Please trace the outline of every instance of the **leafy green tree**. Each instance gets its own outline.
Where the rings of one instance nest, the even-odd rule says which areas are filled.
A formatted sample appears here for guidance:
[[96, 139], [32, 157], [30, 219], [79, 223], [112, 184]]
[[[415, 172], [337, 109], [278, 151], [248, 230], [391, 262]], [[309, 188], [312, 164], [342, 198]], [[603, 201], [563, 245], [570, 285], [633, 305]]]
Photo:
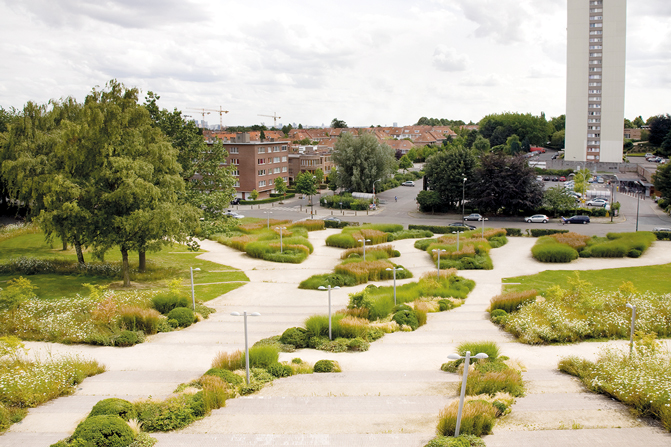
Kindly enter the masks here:
[[630, 129], [634, 127], [633, 123], [628, 119], [626, 118], [624, 118], [624, 122], [623, 124], [625, 129]]
[[635, 118], [632, 123], [636, 128], [641, 128], [645, 123], [642, 118], [642, 116], [639, 116]]
[[334, 118], [331, 123], [331, 128], [347, 128], [347, 125], [345, 121], [344, 120], [340, 120], [336, 118]]
[[379, 179], [383, 179], [395, 172], [396, 168], [396, 162], [393, 149], [386, 145], [380, 144], [373, 134], [367, 133], [357, 137], [347, 133], [340, 137], [335, 144], [332, 159], [338, 167], [338, 185], [342, 188], [362, 192], [373, 192], [373, 182]]
[[8, 310], [12, 311], [18, 308], [26, 300], [35, 297], [34, 290], [38, 288], [31, 284], [30, 280], [20, 276], [20, 277], [8, 280], [4, 290], [0, 289], [0, 310]]
[[559, 115], [561, 116], [551, 118], [550, 123], [554, 129], [555, 132], [558, 131], [564, 130], [565, 128], [566, 115]]
[[291, 124], [281, 127], [283, 128], [281, 129], [285, 136], [288, 136], [289, 133], [293, 128]]
[[481, 135], [478, 135], [474, 143], [473, 144], [473, 148], [477, 151], [482, 153], [489, 152], [491, 148], [489, 140], [488, 140]]
[[473, 130], [467, 131], [464, 141], [463, 145], [467, 148], [472, 148], [475, 142], [480, 135], [478, 131], [479, 130], [474, 129]]
[[250, 195], [253, 201], [255, 201], [259, 196], [259, 194], [257, 190], [255, 189], [251, 191]]
[[402, 170], [406, 171], [414, 166], [412, 162], [407, 155], [403, 155], [400, 159], [399, 162], [399, 169], [404, 169]]
[[551, 142], [553, 148], [558, 149], [563, 149], [565, 145], [565, 129], [552, 133]]
[[566, 189], [560, 186], [556, 186], [546, 190], [543, 195], [543, 205], [552, 209], [555, 217], [563, 211], [575, 207], [575, 197], [567, 192]]
[[440, 206], [442, 202], [439, 194], [437, 191], [427, 190], [422, 190], [417, 195], [416, 199], [420, 206], [422, 211], [426, 211], [430, 208], [433, 215], [436, 207]]
[[295, 185], [296, 191], [302, 194], [310, 196], [317, 194], [316, 181], [315, 176], [311, 173], [306, 171], [302, 173], [297, 176]]
[[338, 179], [337, 170], [334, 166], [331, 170], [327, 177], [328, 188], [333, 191], [334, 195], [336, 193], [335, 192], [338, 188]]
[[[446, 205], [452, 208], [456, 208], [461, 202], [464, 190], [464, 178], [474, 180], [474, 174], [477, 160], [472, 150], [461, 147], [437, 153], [426, 160], [425, 168], [425, 172], [428, 188], [438, 193], [442, 202]], [[471, 198], [470, 185], [466, 190], [466, 198]]]
[[661, 150], [661, 153], [665, 156], [671, 156], [671, 129], [662, 142], [660, 146]]
[[540, 146], [544, 145], [547, 141], [549, 135], [553, 132], [552, 127], [546, 120], [544, 115], [538, 116], [534, 116], [530, 114], [510, 113], [505, 113], [501, 114], [494, 114], [485, 116], [479, 123], [479, 131], [484, 137], [489, 139], [492, 146], [504, 144], [509, 136], [516, 135], [523, 141], [526, 137], [531, 145]]
[[500, 153], [492, 153], [481, 156], [480, 163], [477, 169], [475, 182], [470, 187], [473, 204], [483, 212], [491, 212], [509, 214], [516, 214], [522, 211], [532, 211], [540, 205], [543, 195], [542, 186], [536, 179], [536, 174], [533, 168], [529, 167], [524, 157], [520, 156], [513, 157]]
[[417, 154], [417, 150], [415, 148], [411, 148], [406, 155], [407, 155], [408, 159], [413, 163], [417, 160], [418, 156]]
[[671, 198], [671, 164], [665, 164], [660, 166], [652, 177], [655, 189], [660, 192], [664, 198]]
[[649, 135], [648, 139], [649, 143], [655, 146], [661, 146], [661, 145], [668, 134], [671, 130], [671, 115], [668, 114], [664, 115], [660, 115], [652, 117], [648, 119], [648, 123], [650, 127], [649, 131]]
[[519, 154], [522, 150], [522, 147], [520, 143], [519, 137], [516, 135], [512, 135], [507, 139], [506, 144], [506, 148], [507, 152], [511, 155], [515, 155]]
[[138, 89], [127, 87], [113, 79], [101, 90], [93, 89], [85, 101], [82, 124], [78, 131], [78, 145], [75, 149], [87, 157], [86, 163], [92, 164], [91, 180], [94, 190], [95, 202], [90, 210], [95, 228], [95, 235], [91, 237], [93, 246], [106, 248], [118, 245], [122, 255], [122, 267], [125, 287], [130, 286], [129, 251], [151, 251], [173, 242], [186, 242], [197, 227], [200, 213], [195, 207], [180, 200], [186, 189], [180, 173], [181, 169], [177, 159], [178, 153], [172, 144], [154, 124], [149, 112], [146, 108], [138, 104]]
[[589, 185], [589, 181], [592, 176], [590, 169], [582, 169], [574, 172], [574, 191], [578, 192], [584, 195], [584, 194], [587, 189]]
[[521, 146], [521, 151], [525, 153], [529, 153], [531, 148], [528, 138], [526, 138], [522, 141]]
[[283, 198], [286, 199], [287, 186], [283, 178], [281, 177], [276, 177], [274, 180], [274, 186], [277, 193], [281, 194], [285, 197]]
[[315, 170], [314, 175], [316, 177], [316, 181], [319, 185], [320, 184], [323, 182], [324, 177], [324, 173], [322, 169], [320, 168], [319, 168]]

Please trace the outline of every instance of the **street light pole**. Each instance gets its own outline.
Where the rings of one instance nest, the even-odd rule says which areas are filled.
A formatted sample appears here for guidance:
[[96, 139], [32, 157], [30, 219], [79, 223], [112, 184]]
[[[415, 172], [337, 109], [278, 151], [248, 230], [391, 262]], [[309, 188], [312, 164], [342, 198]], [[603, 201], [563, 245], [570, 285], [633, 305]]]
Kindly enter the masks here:
[[[459, 235], [464, 231], [457, 231], [459, 230], [451, 232], [454, 234], [455, 232], [457, 235], [457, 251], [459, 251]], [[483, 224], [483, 235], [484, 233], [484, 222]]]
[[193, 273], [194, 271], [198, 271], [202, 270], [200, 268], [196, 268], [190, 267], [191, 287], [192, 297], [193, 309], [195, 312], [195, 299], [194, 282]]
[[629, 303], [628, 304], [627, 302], [626, 307], [631, 309], [632, 311], [631, 319], [630, 338], [630, 358], [633, 352], [633, 340], [635, 329], [636, 306]]
[[637, 192], [637, 205], [636, 224], [636, 232], [638, 232], [639, 222], [639, 217], [640, 199], [640, 192]]
[[358, 242], [363, 242], [363, 260], [365, 263], [366, 257], [366, 242], [371, 242], [371, 240], [365, 239], [361, 239], [363, 240], [358, 240]]
[[331, 287], [331, 285], [326, 286], [328, 287], [320, 286], [317, 288], [320, 290], [328, 290], [328, 305], [329, 311], [328, 309], [329, 323], [329, 340], [332, 340], [332, 330], [331, 297], [331, 290], [341, 289], [340, 288], [339, 286]]
[[485, 221], [489, 220], [488, 219], [483, 217], [482, 220], [482, 237], [484, 240], [484, 233]]
[[401, 267], [396, 267], [392, 268], [386, 268], [387, 271], [393, 271], [393, 288], [394, 306], [398, 305], [397, 304], [396, 293], [396, 271], [399, 270], [403, 270], [403, 268]]
[[432, 249], [432, 252], [437, 253], [437, 279], [439, 282], [440, 278], [440, 256], [441, 252], [446, 252], [446, 250], [442, 249]]
[[[470, 361], [470, 351], [466, 351], [465, 356], [463, 357], [457, 354], [452, 354], [448, 355], [448, 359], [456, 360], [461, 359], [465, 359], [464, 366], [464, 371], [462, 379], [462, 384], [461, 388], [460, 399], [454, 437], [458, 437], [459, 435], [463, 408], [465, 396], [465, 392], [467, 380]], [[484, 359], [488, 358], [488, 355], [484, 353], [479, 353], [472, 358], [480, 359]]]
[[465, 203], [465, 183], [467, 179], [466, 177], [463, 178], [462, 189], [462, 222], [464, 221], [464, 217], [465, 215], [464, 211]]
[[244, 316], [244, 324], [245, 346], [245, 355], [246, 371], [246, 375], [247, 385], [249, 385], [250, 381], [249, 355], [248, 340], [247, 316], [259, 316], [262, 314], [255, 312], [248, 314], [247, 311], [243, 311], [243, 315], [238, 312], [232, 312], [231, 315], [234, 316]]
[[285, 227], [276, 227], [276, 229], [279, 229], [280, 233], [280, 252], [282, 255], [283, 251], [283, 243], [282, 239], [283, 235], [283, 230], [287, 228]]
[[264, 211], [264, 214], [267, 214], [267, 226], [268, 230], [270, 228], [269, 225], [270, 214], [272, 214], [272, 212], [268, 211]]

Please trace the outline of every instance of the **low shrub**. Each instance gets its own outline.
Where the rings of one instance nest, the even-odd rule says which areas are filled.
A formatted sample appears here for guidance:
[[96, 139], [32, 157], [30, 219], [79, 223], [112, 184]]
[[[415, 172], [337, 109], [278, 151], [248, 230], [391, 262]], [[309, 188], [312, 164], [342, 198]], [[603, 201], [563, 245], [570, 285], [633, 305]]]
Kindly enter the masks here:
[[408, 230], [423, 230], [438, 234], [450, 234], [456, 231], [463, 231], [464, 229], [463, 227], [451, 226], [422, 225], [421, 225], [408, 225]]
[[289, 328], [285, 330], [280, 339], [281, 343], [288, 344], [295, 346], [297, 349], [306, 348], [308, 344], [308, 337], [307, 330], [299, 327], [295, 327], [293, 328]]
[[339, 274], [333, 273], [331, 274], [314, 275], [300, 283], [299, 288], [302, 289], [317, 289], [321, 286], [328, 287], [329, 285], [332, 287], [339, 287], [352, 286], [356, 285], [356, 281], [354, 277], [346, 274]]
[[494, 342], [488, 341], [482, 341], [478, 342], [463, 342], [458, 345], [457, 351], [461, 356], [465, 355], [467, 351], [470, 351], [472, 357], [479, 353], [484, 353], [488, 355], [489, 361], [496, 360], [499, 355], [499, 349], [498, 345]]
[[425, 447], [486, 447], [485, 442], [479, 437], [472, 435], [461, 435], [456, 438], [452, 437], [448, 437], [440, 436], [430, 441]]
[[135, 419], [137, 416], [134, 406], [131, 402], [117, 398], [108, 398], [100, 401], [95, 404], [87, 417], [91, 417], [103, 415], [113, 415], [121, 417], [123, 420], [127, 421], [131, 419]]
[[80, 440], [82, 444], [103, 447], [126, 447], [132, 443], [135, 437], [133, 431], [123, 419], [118, 416], [112, 415], [100, 415], [87, 418], [77, 426], [71, 438], [74, 441]]
[[401, 231], [390, 233], [388, 237], [388, 241], [400, 240], [405, 239], [428, 238], [433, 236], [433, 232], [426, 230], [405, 230]]
[[491, 311], [490, 315], [491, 321], [495, 323], [496, 324], [504, 324], [507, 320], [508, 314], [505, 310], [501, 309], [496, 309], [492, 311]]
[[[378, 246], [367, 247], [366, 252], [367, 256], [371, 256], [375, 257], [377, 253], [382, 252], [387, 256], [383, 256], [387, 258], [395, 257], [399, 256], [398, 251], [394, 250], [393, 245], [382, 245]], [[355, 254], [363, 257], [363, 247], [357, 247], [345, 250], [340, 256], [341, 259], [348, 259], [351, 255]]]
[[118, 335], [113, 339], [115, 346], [123, 347], [127, 347], [132, 346], [138, 343], [139, 339], [137, 333], [132, 331], [124, 330]]
[[511, 313], [519, 309], [519, 307], [530, 302], [535, 301], [536, 297], [538, 294], [534, 288], [530, 290], [522, 291], [516, 291], [504, 293], [491, 298], [489, 308], [491, 313], [497, 310], [502, 310], [506, 313]]
[[438, 301], [440, 311], [445, 311], [453, 309], [455, 306], [453, 302], [449, 300], [445, 299], [442, 299]]
[[188, 307], [190, 303], [188, 297], [179, 294], [174, 292], [163, 292], [158, 294], [152, 298], [152, 305], [156, 310], [162, 314], [166, 315], [175, 308], [182, 307]]
[[412, 330], [416, 330], [419, 326], [417, 315], [414, 311], [404, 310], [400, 310], [394, 314], [392, 320], [402, 326], [403, 325], [408, 326], [412, 328]]
[[293, 370], [291, 366], [279, 363], [275, 363], [270, 365], [266, 368], [268, 372], [273, 376], [278, 378], [291, 376], [293, 374]]
[[559, 243], [556, 239], [549, 236], [540, 237], [532, 249], [532, 256], [539, 261], [542, 262], [563, 263], [570, 262], [578, 258], [579, 255], [577, 250], [567, 245]]
[[475, 372], [469, 373], [466, 386], [466, 394], [473, 396], [483, 394], [487, 394], [493, 397], [496, 393], [505, 392], [515, 397], [524, 396], [524, 387], [521, 373], [515, 369], [509, 368], [499, 371], [490, 371], [483, 373], [479, 371], [476, 366]]
[[535, 237], [550, 236], [548, 235], [567, 233], [569, 232], [569, 230], [559, 229], [543, 229], [535, 228], [530, 230], [531, 236]]
[[652, 233], [656, 236], [657, 240], [671, 240], [671, 232], [665, 232], [657, 231]]
[[229, 390], [228, 383], [224, 380], [216, 376], [206, 375], [201, 377], [199, 381], [202, 387], [202, 393], [197, 393], [202, 395], [202, 402], [204, 407], [203, 416], [213, 410], [225, 406], [226, 400], [229, 396]]
[[[461, 421], [460, 434], [466, 434], [480, 437], [491, 433], [496, 418], [497, 410], [492, 404], [484, 400], [470, 400], [464, 403]], [[459, 401], [457, 400], [451, 404], [439, 413], [439, 421], [437, 427], [437, 433], [441, 436], [454, 436], [455, 433]]]
[[233, 386], [237, 386], [243, 383], [244, 380], [243, 377], [235, 373], [230, 370], [221, 368], [212, 368], [203, 375], [208, 376], [213, 376], [218, 377]]
[[358, 246], [358, 242], [354, 240], [352, 236], [348, 234], [344, 234], [336, 234], [328, 236], [325, 242], [327, 246], [349, 249], [349, 248], [353, 248]]
[[132, 331], [141, 331], [149, 335], [157, 333], [160, 319], [160, 314], [157, 310], [139, 307], [137, 306], [126, 306], [119, 309], [119, 316], [118, 323], [119, 327]]
[[161, 431], [170, 431], [182, 428], [192, 423], [199, 415], [203, 415], [205, 411], [204, 405], [202, 401], [202, 393], [198, 393], [194, 395], [184, 394], [164, 400], [159, 402], [150, 400], [140, 401], [135, 403], [135, 407], [138, 415], [138, 419], [142, 424], [142, 428], [146, 431], [150, 432]]
[[504, 228], [504, 229], [506, 232], [507, 236], [516, 237], [521, 237], [523, 236], [522, 232], [520, 228]]
[[180, 327], [187, 327], [194, 323], [195, 319], [195, 315], [191, 309], [184, 307], [179, 307], [170, 311], [167, 316], [169, 320], [176, 320]]
[[314, 373], [326, 373], [341, 372], [339, 365], [336, 361], [328, 360], [320, 360], [315, 363], [314, 368]]

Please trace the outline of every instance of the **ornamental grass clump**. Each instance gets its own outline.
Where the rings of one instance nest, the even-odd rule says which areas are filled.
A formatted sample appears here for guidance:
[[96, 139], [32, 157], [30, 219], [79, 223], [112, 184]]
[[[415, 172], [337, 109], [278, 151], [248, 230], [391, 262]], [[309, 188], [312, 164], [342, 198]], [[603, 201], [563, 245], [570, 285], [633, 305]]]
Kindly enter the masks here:
[[[399, 255], [398, 251], [395, 250], [392, 245], [380, 245], [382, 246], [366, 247], [366, 255], [368, 256], [375, 252], [382, 252], [386, 253], [387, 258], [400, 256]], [[363, 258], [363, 247], [356, 247], [349, 249], [345, 250], [340, 256], [341, 259], [348, 259], [352, 254], [356, 254]]]
[[[460, 429], [460, 434], [472, 435], [480, 437], [491, 433], [497, 414], [497, 408], [492, 404], [484, 400], [470, 400], [464, 403]], [[436, 429], [438, 436], [454, 436], [456, 429], [459, 402], [457, 399], [439, 413], [439, 421]]]
[[580, 378], [589, 390], [612, 397], [634, 408], [639, 415], [654, 417], [661, 421], [666, 430], [671, 431], [671, 352], [654, 339], [654, 335], [645, 334], [638, 332], [632, 355], [625, 349], [608, 346], [601, 349], [595, 362], [575, 357], [563, 358], [559, 363], [559, 370]]
[[533, 257], [540, 262], [563, 263], [571, 262], [579, 257], [578, 251], [573, 247], [561, 243], [551, 236], [544, 236], [539, 238], [531, 249]]
[[212, 364], [212, 368], [229, 370], [230, 371], [234, 371], [243, 367], [244, 365], [244, 354], [242, 351], [238, 350], [233, 352], [219, 352], [215, 357]]
[[514, 312], [524, 305], [535, 300], [538, 294], [536, 290], [532, 289], [533, 290], [506, 292], [508, 293], [501, 294], [491, 298], [490, 302], [489, 311], [491, 312], [497, 309], [501, 309], [508, 313]]

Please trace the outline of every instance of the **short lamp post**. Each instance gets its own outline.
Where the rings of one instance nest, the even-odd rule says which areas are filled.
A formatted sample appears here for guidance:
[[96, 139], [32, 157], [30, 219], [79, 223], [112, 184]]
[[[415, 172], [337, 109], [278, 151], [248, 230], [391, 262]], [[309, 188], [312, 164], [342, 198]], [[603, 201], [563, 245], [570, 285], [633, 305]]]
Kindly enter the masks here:
[[432, 249], [432, 252], [437, 254], [437, 280], [440, 281], [440, 258], [441, 252], [444, 253], [447, 251], [443, 249]]
[[401, 267], [396, 267], [392, 268], [386, 268], [386, 271], [393, 271], [393, 288], [394, 306], [398, 305], [397, 304], [396, 291], [396, 271], [405, 270]]
[[282, 241], [283, 235], [283, 230], [287, 229], [285, 228], [287, 227], [276, 227], [276, 229], [278, 229], [280, 233], [280, 252], [282, 255], [283, 251], [283, 239]]
[[630, 339], [630, 358], [633, 352], [633, 341], [635, 330], [635, 328], [636, 306], [629, 303], [628, 304], [627, 302], [626, 307], [631, 309], [632, 311], [631, 318]]
[[463, 178], [462, 189], [462, 222], [464, 221], [464, 217], [465, 215], [464, 211], [465, 203], [465, 183], [467, 180], [467, 178], [465, 177]]
[[257, 312], [253, 312], [248, 314], [247, 311], [243, 311], [243, 313], [237, 312], [232, 312], [231, 315], [234, 316], [244, 316], [244, 324], [245, 346], [245, 355], [246, 371], [246, 375], [247, 385], [249, 385], [250, 381], [249, 353], [248, 342], [247, 316], [260, 316], [261, 314]]
[[[452, 234], [457, 234], [457, 250], [458, 252], [460, 247], [460, 243], [459, 241], [460, 237], [459, 235], [464, 231], [460, 231], [456, 230], [458, 231], [453, 231]], [[483, 224], [483, 229], [484, 227], [484, 222]]]
[[[461, 356], [457, 354], [452, 354], [448, 355], [448, 359], [455, 360], [464, 359], [464, 371], [462, 379], [462, 384], [461, 388], [460, 399], [454, 437], [458, 437], [459, 436], [462, 414], [464, 403], [465, 393], [468, 375], [469, 366], [471, 357], [470, 355], [470, 351], [466, 351], [465, 356]], [[484, 359], [488, 358], [488, 355], [484, 353], [479, 353], [472, 358], [480, 359]]]
[[341, 201], [338, 203], [340, 204], [341, 214], [343, 214], [343, 202]]
[[484, 235], [485, 221], [488, 221], [488, 218], [486, 218], [482, 217], [482, 237], [484, 240]]
[[191, 287], [192, 297], [193, 309], [195, 313], [195, 300], [194, 281], [193, 273], [194, 271], [198, 271], [202, 270], [199, 268], [195, 268], [191, 267], [190, 269]]
[[328, 287], [323, 286], [319, 286], [318, 289], [321, 290], [328, 290], [328, 305], [329, 327], [329, 340], [332, 340], [332, 323], [331, 302], [331, 290], [341, 289], [340, 288], [339, 286], [331, 287], [331, 285], [326, 286]]
[[365, 263], [366, 257], [366, 242], [370, 243], [372, 241], [368, 239], [363, 238], [365, 239], [358, 240], [356, 241], [364, 243], [363, 244], [363, 260]]
[[270, 228], [269, 223], [270, 218], [270, 214], [272, 214], [272, 212], [268, 211], [264, 211], [264, 214], [267, 214], [267, 226], [268, 230]]

